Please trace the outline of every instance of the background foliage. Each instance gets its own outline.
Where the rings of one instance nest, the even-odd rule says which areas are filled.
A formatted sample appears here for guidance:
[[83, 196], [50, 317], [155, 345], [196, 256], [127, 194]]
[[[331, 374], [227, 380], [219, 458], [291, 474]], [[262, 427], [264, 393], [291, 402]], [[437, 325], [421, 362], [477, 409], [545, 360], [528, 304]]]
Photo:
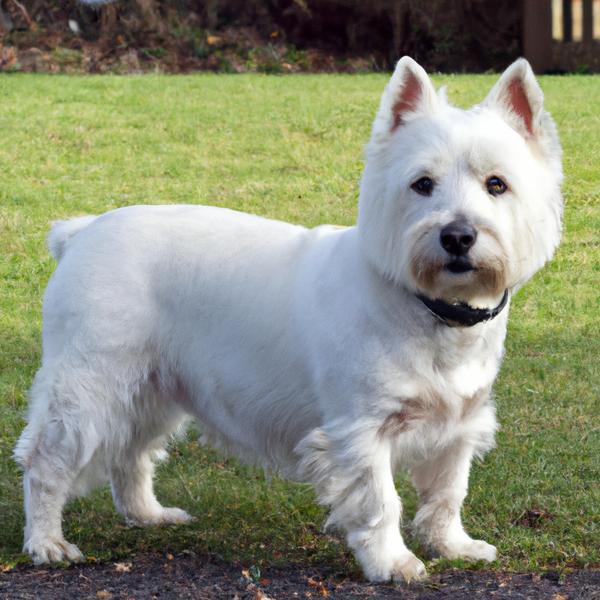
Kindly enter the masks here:
[[59, 71], [100, 71], [133, 72], [143, 70], [185, 71], [199, 69], [226, 71], [346, 71], [388, 69], [402, 54], [409, 54], [433, 71], [478, 71], [503, 68], [521, 53], [521, 3], [508, 0], [489, 2], [482, 0], [236, 0], [122, 0], [93, 7], [85, 6], [76, 0], [31, 0], [27, 2], [0, 0], [4, 16], [0, 21], [0, 30], [4, 30], [0, 55], [0, 68], [16, 70]]

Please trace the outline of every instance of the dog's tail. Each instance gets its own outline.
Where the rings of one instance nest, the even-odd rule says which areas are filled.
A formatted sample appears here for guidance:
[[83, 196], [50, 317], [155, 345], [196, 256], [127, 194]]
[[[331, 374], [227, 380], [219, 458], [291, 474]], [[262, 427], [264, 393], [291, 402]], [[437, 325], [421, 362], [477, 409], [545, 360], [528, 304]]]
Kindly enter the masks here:
[[67, 220], [55, 221], [52, 224], [51, 229], [48, 235], [47, 242], [48, 248], [53, 257], [58, 261], [64, 256], [69, 241], [79, 232], [86, 227], [98, 217], [96, 216], [84, 216]]

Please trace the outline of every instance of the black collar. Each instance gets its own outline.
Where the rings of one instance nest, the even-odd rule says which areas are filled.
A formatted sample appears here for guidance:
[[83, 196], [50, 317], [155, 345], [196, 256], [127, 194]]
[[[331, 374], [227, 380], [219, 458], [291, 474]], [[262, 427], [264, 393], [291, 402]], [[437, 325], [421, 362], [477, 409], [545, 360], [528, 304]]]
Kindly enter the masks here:
[[494, 309], [484, 309], [474, 308], [464, 303], [450, 304], [438, 299], [434, 300], [417, 293], [417, 297], [438, 320], [450, 327], [470, 327], [484, 321], [490, 320], [496, 317], [503, 309], [507, 303], [509, 295], [508, 290], [505, 290], [504, 294], [499, 304]]

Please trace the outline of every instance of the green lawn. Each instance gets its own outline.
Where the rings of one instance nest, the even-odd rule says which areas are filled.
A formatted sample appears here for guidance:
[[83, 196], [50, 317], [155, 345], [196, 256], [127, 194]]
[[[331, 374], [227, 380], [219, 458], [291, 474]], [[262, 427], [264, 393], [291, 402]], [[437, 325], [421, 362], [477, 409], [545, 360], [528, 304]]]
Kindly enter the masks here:
[[[27, 391], [40, 359], [41, 297], [54, 265], [43, 242], [51, 220], [139, 203], [211, 203], [313, 226], [323, 222], [354, 223], [362, 151], [386, 77], [382, 75], [348, 76], [205, 75], [182, 77], [160, 76], [128, 77], [0, 76], [0, 565], [20, 560], [23, 515], [19, 473], [10, 456], [23, 422]], [[600, 235], [600, 77], [542, 77], [547, 104], [559, 124], [565, 155], [565, 237], [556, 259], [514, 298], [505, 362], [495, 389], [501, 426], [496, 449], [474, 468], [464, 515], [469, 532], [498, 546], [501, 557], [495, 568], [535, 570], [600, 564]], [[273, 479], [200, 447], [192, 434], [173, 448], [170, 461], [160, 467], [156, 483], [159, 500], [185, 508], [199, 518], [191, 525], [171, 528], [127, 529], [115, 513], [107, 487], [67, 507], [65, 533], [86, 555], [109, 560], [146, 550], [190, 551], [258, 565], [286, 562], [318, 562], [356, 573], [356, 565], [338, 538], [319, 533], [324, 517], [309, 488]], [[481, 100], [496, 78], [492, 76], [444, 76], [435, 80], [448, 85], [449, 98], [463, 107]], [[415, 512], [415, 494], [404, 479], [398, 482], [408, 518]], [[461, 563], [429, 562], [430, 571]]]

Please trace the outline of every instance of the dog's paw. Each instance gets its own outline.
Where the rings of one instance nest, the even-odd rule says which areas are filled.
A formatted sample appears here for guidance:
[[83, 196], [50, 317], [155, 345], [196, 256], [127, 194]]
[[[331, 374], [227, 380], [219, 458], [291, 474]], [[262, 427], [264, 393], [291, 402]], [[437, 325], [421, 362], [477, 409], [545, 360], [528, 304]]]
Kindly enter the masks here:
[[421, 580], [427, 577], [426, 569], [422, 561], [417, 558], [411, 551], [405, 551], [396, 558], [391, 560], [387, 560], [382, 564], [371, 565], [369, 568], [365, 568], [365, 574], [369, 581], [376, 582], [404, 582], [408, 583]]
[[424, 563], [412, 553], [408, 553], [408, 555], [400, 560], [395, 562], [393, 566], [390, 579], [391, 579], [395, 582], [404, 582], [408, 583], [421, 580], [427, 578], [427, 574]]
[[36, 565], [61, 562], [80, 562], [84, 560], [84, 557], [80, 550], [74, 545], [61, 538], [48, 538], [41, 540], [31, 539], [26, 541], [23, 548], [23, 552], [29, 554]]
[[181, 524], [195, 520], [193, 519], [195, 518], [185, 511], [176, 507], [166, 507], [168, 508], [163, 508], [160, 523], [165, 524]]
[[449, 545], [445, 547], [441, 553], [445, 558], [454, 559], [462, 559], [472, 561], [477, 561], [481, 560], [489, 562], [495, 561], [497, 557], [497, 552], [496, 547], [481, 540], [476, 540], [470, 539], [459, 545]]
[[134, 527], [140, 527], [160, 525], [183, 524], [195, 519], [185, 511], [175, 507], [161, 507], [161, 509], [149, 515], [135, 515], [137, 516], [127, 515], [126, 520], [128, 525]]

